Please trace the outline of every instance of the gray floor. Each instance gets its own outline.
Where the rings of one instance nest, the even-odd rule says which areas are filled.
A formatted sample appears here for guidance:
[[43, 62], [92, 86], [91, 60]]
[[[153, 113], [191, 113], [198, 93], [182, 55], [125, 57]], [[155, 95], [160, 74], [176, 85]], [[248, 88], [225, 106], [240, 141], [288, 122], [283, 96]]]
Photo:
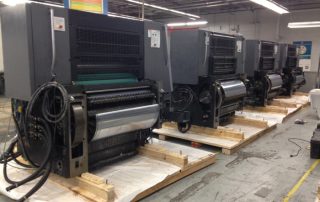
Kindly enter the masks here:
[[[293, 144], [288, 142], [288, 138], [300, 138], [309, 141], [318, 121], [314, 113], [308, 107], [299, 112], [285, 123], [278, 125], [277, 129], [265, 135], [233, 155], [229, 156], [221, 154], [217, 155], [217, 162], [213, 165], [208, 167], [165, 188], [143, 200], [144, 202], [155, 201], [220, 201], [226, 202], [237, 201], [244, 201], [248, 202], [255, 201], [281, 201], [296, 183], [299, 179], [309, 168], [314, 161], [309, 158], [309, 152], [308, 143], [300, 141], [295, 141], [303, 147], [298, 157], [289, 157], [298, 151], [298, 147]], [[291, 200], [299, 202], [314, 201], [316, 196], [317, 184], [320, 180], [320, 165], [307, 179]], [[301, 118], [309, 122], [304, 125], [297, 125], [293, 123], [296, 118]], [[0, 196], [0, 201], [12, 201], [10, 200]]]
[[[289, 157], [297, 152], [298, 147], [293, 144], [288, 142], [288, 138], [300, 138], [306, 140], [310, 139], [318, 121], [316, 117], [308, 107], [299, 112], [288, 120], [285, 124], [278, 125], [277, 129], [267, 134], [241, 150], [236, 154], [229, 156], [221, 154], [217, 156], [217, 162], [213, 165], [206, 168], [188, 177], [183, 179], [143, 200], [144, 202], [155, 201], [217, 201], [230, 202], [237, 201], [241, 202], [268, 201], [281, 201], [309, 168], [314, 161], [309, 158], [309, 151], [308, 143], [300, 141], [296, 141], [303, 148], [297, 157]], [[307, 178], [305, 182], [290, 201], [303, 202], [315, 201], [317, 185], [320, 180], [320, 166], [318, 166], [312, 174]], [[294, 124], [294, 120], [299, 118], [309, 122], [304, 125], [298, 125]]]

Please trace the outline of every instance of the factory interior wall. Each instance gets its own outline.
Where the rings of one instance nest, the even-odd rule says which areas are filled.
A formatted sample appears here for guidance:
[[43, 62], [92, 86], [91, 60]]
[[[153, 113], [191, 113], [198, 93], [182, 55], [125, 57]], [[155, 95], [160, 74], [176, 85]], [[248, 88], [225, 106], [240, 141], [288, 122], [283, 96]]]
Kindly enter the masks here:
[[312, 41], [313, 43], [311, 61], [312, 59], [311, 71], [305, 73], [307, 81], [307, 84], [300, 90], [307, 92], [315, 86], [315, 79], [319, 64], [320, 50], [320, 28], [298, 29], [289, 29], [287, 26], [288, 22], [303, 21], [320, 21], [320, 10], [311, 10], [300, 12], [293, 12], [289, 14], [279, 15], [269, 10], [261, 10], [232, 13], [209, 15], [204, 17], [209, 21], [208, 26], [201, 28], [212, 31], [233, 34], [241, 33], [246, 39], [259, 39], [287, 43], [291, 43], [294, 41]]

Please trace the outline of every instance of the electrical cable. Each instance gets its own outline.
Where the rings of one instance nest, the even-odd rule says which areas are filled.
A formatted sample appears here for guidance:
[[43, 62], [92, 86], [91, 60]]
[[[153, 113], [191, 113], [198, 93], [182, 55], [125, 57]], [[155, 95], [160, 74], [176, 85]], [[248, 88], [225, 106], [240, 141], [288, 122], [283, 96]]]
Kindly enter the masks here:
[[[18, 201], [24, 201], [41, 188], [41, 187], [48, 178], [51, 170], [51, 155], [53, 150], [54, 138], [57, 123], [63, 119], [67, 113], [69, 100], [67, 91], [65, 89], [62, 85], [56, 82], [49, 82], [39, 87], [35, 92], [25, 108], [25, 110], [20, 110], [19, 113], [15, 113], [18, 109], [14, 100], [12, 102], [13, 119], [17, 129], [17, 137], [13, 139], [11, 143], [4, 153], [4, 154], [0, 156], [0, 163], [3, 163], [3, 175], [6, 181], [11, 185], [6, 188], [7, 192], [36, 179], [42, 176], [41, 178], [29, 192]], [[26, 145], [30, 148], [30, 143], [28, 143], [29, 139], [34, 132], [32, 133], [31, 129], [36, 130], [38, 135], [46, 141], [47, 151], [44, 156], [42, 162], [37, 165], [37, 163], [33, 162], [28, 153]], [[7, 166], [12, 166], [7, 163], [13, 160], [22, 167], [31, 169], [32, 168], [37, 169], [30, 175], [23, 180], [15, 181], [10, 179], [7, 172]], [[20, 162], [17, 158], [22, 155], [24, 156], [31, 165]], [[14, 152], [16, 145], [22, 151]], [[35, 107], [41, 104], [40, 109]], [[38, 113], [34, 114], [35, 108]]]
[[172, 101], [174, 105], [176, 110], [182, 112], [186, 110], [192, 103], [195, 100], [196, 96], [192, 89], [188, 86], [180, 86], [176, 88], [172, 94]]
[[297, 152], [295, 153], [297, 154], [291, 154], [290, 157], [294, 157], [298, 156], [300, 152], [302, 149], [302, 147], [300, 145], [293, 141], [294, 140], [298, 140], [310, 143], [311, 142], [303, 139], [297, 138], [288, 138], [288, 141], [292, 143], [298, 147], [299, 148]]

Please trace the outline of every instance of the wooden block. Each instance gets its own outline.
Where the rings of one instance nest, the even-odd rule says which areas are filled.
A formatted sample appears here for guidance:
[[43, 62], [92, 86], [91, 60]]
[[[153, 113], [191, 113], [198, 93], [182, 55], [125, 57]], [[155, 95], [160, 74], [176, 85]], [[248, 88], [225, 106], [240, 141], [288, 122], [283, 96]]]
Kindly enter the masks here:
[[251, 119], [240, 116], [235, 116], [230, 119], [230, 121], [233, 123], [238, 124], [251, 126], [261, 128], [266, 128], [268, 127], [268, 123], [267, 121]]
[[84, 173], [80, 176], [82, 177], [68, 178], [64, 178], [55, 174], [51, 174], [49, 178], [49, 180], [67, 188], [72, 191], [92, 201], [99, 202], [110, 202], [114, 201], [115, 197], [114, 187], [112, 185], [108, 184], [107, 184], [105, 180], [99, 177], [89, 173]]
[[163, 141], [167, 140], [167, 136], [159, 134], [158, 137], [159, 140], [163, 140]]
[[297, 103], [291, 102], [293, 101], [279, 100], [276, 99], [271, 101], [271, 105], [276, 106], [282, 107], [293, 108], [297, 108]]
[[283, 107], [276, 106], [272, 106], [268, 105], [269, 106], [261, 107], [256, 107], [248, 106], [244, 107], [244, 110], [247, 111], [255, 111], [266, 112], [273, 113], [288, 114], [288, 109], [287, 109]]
[[309, 94], [304, 92], [294, 92], [294, 95], [301, 96], [309, 96]]
[[[244, 133], [238, 130], [231, 129], [220, 127], [217, 128], [217, 129], [192, 125], [192, 126], [189, 131], [196, 134], [201, 135], [212, 136], [221, 138], [226, 139], [228, 139], [236, 141], [240, 141], [244, 139]], [[176, 129], [177, 129], [177, 127], [176, 123], [171, 123], [167, 122], [162, 125], [163, 128]]]
[[188, 156], [181, 153], [176, 153], [168, 150], [158, 145], [148, 144], [147, 143], [144, 147], [140, 147], [138, 151], [139, 151], [139, 154], [152, 158], [163, 161], [168, 162], [177, 166], [182, 167], [186, 166], [188, 163]]

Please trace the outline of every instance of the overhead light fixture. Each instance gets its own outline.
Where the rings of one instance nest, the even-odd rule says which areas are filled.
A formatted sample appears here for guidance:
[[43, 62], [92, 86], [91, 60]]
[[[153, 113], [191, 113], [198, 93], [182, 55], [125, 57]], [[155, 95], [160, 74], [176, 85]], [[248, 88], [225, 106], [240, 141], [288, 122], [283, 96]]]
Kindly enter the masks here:
[[167, 24], [168, 27], [187, 27], [194, 26], [205, 25], [209, 22], [205, 21], [194, 21], [190, 22], [172, 23]]
[[265, 7], [277, 13], [282, 14], [289, 13], [288, 9], [286, 7], [282, 6], [275, 2], [271, 0], [249, 0], [255, 3]]
[[147, 7], [151, 7], [156, 9], [163, 10], [169, 12], [170, 12], [184, 16], [195, 18], [200, 18], [200, 16], [184, 12], [172, 9], [167, 8], [165, 7], [159, 6], [152, 4], [144, 3], [139, 1], [133, 0], [125, 0], [128, 2], [134, 3], [136, 4], [143, 5]]
[[320, 27], [320, 21], [311, 21], [307, 22], [294, 22], [288, 23], [288, 27], [291, 28], [315, 28]]
[[[127, 15], [120, 14], [111, 12], [107, 12], [109, 13], [107, 14], [109, 17], [113, 17], [125, 19], [140, 21], [143, 21], [141, 18], [139, 18]], [[144, 21], [151, 21], [152, 20], [147, 19], [144, 19]]]
[[1, 2], [6, 5], [10, 6], [14, 6], [18, 4], [28, 3], [27, 2], [29, 1], [27, 0], [2, 0]]

